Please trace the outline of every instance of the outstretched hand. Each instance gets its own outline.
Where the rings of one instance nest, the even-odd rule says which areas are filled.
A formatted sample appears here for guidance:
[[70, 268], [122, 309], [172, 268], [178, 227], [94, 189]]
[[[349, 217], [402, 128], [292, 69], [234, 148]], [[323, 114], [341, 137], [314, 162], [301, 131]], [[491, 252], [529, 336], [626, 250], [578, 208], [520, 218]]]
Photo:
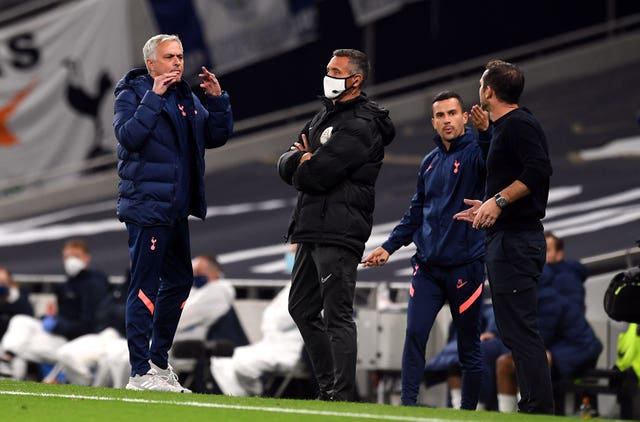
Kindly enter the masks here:
[[362, 263], [364, 267], [380, 266], [384, 265], [388, 261], [390, 254], [383, 248], [380, 246], [375, 249], [364, 259]]
[[454, 219], [471, 222], [474, 229], [487, 229], [493, 226], [496, 222], [502, 211], [493, 198], [491, 198], [484, 202], [477, 200], [464, 199], [464, 203], [472, 207], [458, 213], [453, 216]]
[[478, 210], [482, 204], [481, 200], [464, 199], [465, 204], [472, 207], [468, 209], [455, 214], [453, 217], [454, 219], [468, 222], [473, 223], [476, 216]]

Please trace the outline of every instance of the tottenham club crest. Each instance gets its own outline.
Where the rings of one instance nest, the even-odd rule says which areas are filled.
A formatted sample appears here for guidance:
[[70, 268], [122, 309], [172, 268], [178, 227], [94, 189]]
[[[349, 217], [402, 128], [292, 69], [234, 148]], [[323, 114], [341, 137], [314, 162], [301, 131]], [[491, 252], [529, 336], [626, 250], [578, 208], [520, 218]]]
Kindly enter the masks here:
[[325, 144], [331, 136], [333, 127], [329, 126], [331, 127], [327, 127], [322, 133], [320, 137], [320, 142], [321, 144]]

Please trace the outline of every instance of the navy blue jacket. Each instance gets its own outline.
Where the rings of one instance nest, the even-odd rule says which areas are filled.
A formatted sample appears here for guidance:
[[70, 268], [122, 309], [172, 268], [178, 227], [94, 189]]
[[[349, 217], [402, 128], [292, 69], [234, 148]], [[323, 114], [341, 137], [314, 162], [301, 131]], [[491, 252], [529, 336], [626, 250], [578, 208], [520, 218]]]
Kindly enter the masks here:
[[[204, 219], [206, 212], [204, 185], [204, 149], [223, 146], [231, 134], [233, 124], [229, 96], [225, 93], [219, 97], [206, 96], [203, 104], [191, 91], [187, 83], [183, 80], [170, 88], [165, 95], [159, 96], [152, 91], [153, 80], [144, 68], [129, 71], [118, 83], [115, 90], [114, 121], [115, 134], [118, 141], [118, 174], [120, 178], [117, 212], [120, 220], [146, 226], [171, 224], [176, 219], [192, 215]], [[187, 207], [181, 206], [180, 195], [190, 192]], [[170, 107], [167, 98], [171, 95], [176, 96], [177, 107]], [[179, 130], [184, 124], [179, 119], [188, 119], [187, 131]], [[190, 171], [184, 169], [185, 163], [193, 163]], [[190, 145], [190, 151], [185, 151], [184, 145]], [[183, 139], [186, 132], [189, 139]]]
[[27, 289], [20, 287], [19, 290], [19, 298], [13, 302], [9, 302], [4, 298], [0, 298], [0, 337], [4, 335], [8, 326], [10, 319], [17, 314], [21, 314], [33, 316], [34, 312], [33, 308], [29, 299], [29, 293]]
[[542, 277], [550, 277], [550, 283], [558, 293], [577, 305], [585, 312], [585, 292], [584, 283], [588, 274], [586, 267], [578, 261], [572, 260], [564, 260], [557, 263], [547, 264], [543, 267]]
[[58, 311], [56, 316], [57, 322], [52, 332], [54, 334], [60, 335], [70, 340], [85, 334], [96, 332], [98, 328], [96, 315], [100, 313], [100, 309], [105, 297], [110, 294], [110, 286], [106, 275], [99, 271], [84, 269], [75, 276], [70, 278], [64, 283], [56, 286], [55, 291], [57, 299]]
[[553, 367], [561, 377], [577, 377], [585, 370], [594, 367], [603, 347], [585, 317], [584, 310], [572, 301], [559, 294], [552, 284], [552, 279], [548, 277], [541, 277], [538, 287], [538, 327], [546, 348], [551, 352]]
[[462, 202], [466, 198], [480, 198], [484, 195], [486, 170], [485, 159], [491, 137], [491, 130], [481, 133], [479, 142], [469, 128], [462, 136], [452, 141], [448, 152], [439, 136], [435, 136], [434, 141], [437, 147], [424, 158], [419, 170], [416, 190], [408, 210], [382, 246], [390, 254], [413, 241], [417, 248], [417, 258], [424, 264], [442, 266], [463, 265], [476, 260], [484, 256], [484, 232], [472, 228], [470, 224], [453, 219], [453, 215], [469, 207]]

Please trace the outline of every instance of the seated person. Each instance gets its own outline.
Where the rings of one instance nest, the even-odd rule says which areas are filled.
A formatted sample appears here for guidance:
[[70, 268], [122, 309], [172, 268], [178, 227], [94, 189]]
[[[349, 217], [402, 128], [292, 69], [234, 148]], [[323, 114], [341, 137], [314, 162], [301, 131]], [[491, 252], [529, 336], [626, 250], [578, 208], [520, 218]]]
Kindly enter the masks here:
[[34, 312], [32, 305], [29, 300], [29, 294], [26, 289], [19, 287], [18, 283], [13, 278], [12, 274], [7, 268], [0, 266], [0, 338], [3, 336], [7, 329], [10, 320], [14, 315], [21, 314], [33, 316]]
[[96, 311], [104, 297], [108, 295], [110, 288], [106, 275], [101, 272], [87, 268], [91, 258], [86, 244], [81, 240], [75, 239], [65, 242], [62, 253], [65, 270], [68, 276], [66, 282], [54, 286], [57, 305], [57, 312], [40, 320], [28, 315], [16, 315], [11, 319], [1, 344], [4, 353], [0, 359], [11, 368], [11, 376], [15, 379], [24, 379], [26, 372], [26, 361], [54, 364], [57, 359], [57, 350], [68, 341], [85, 334], [95, 332], [97, 328], [96, 321]]
[[198, 256], [192, 260], [194, 279], [194, 283], [182, 312], [173, 342], [184, 340], [205, 340], [210, 327], [231, 309], [236, 296], [234, 286], [228, 281], [223, 279], [222, 269], [216, 258], [212, 256]]
[[[57, 369], [64, 373], [67, 381], [73, 384], [101, 386], [111, 386], [110, 381], [96, 381], [97, 377], [95, 375], [98, 364], [104, 358], [106, 353], [113, 353], [114, 350], [118, 350], [122, 353], [121, 341], [125, 338], [125, 311], [130, 275], [127, 270], [124, 282], [118, 285], [112, 286], [109, 294], [104, 298], [96, 312], [97, 332], [83, 335], [71, 340], [58, 349], [57, 356]], [[127, 380], [128, 381], [129, 368], [127, 367]], [[128, 351], [124, 354], [128, 356]]]
[[564, 241], [556, 236], [551, 232], [547, 231], [545, 234], [547, 249], [546, 260], [546, 264], [543, 269], [542, 277], [546, 277], [551, 278], [552, 284], [559, 294], [566, 297], [578, 305], [585, 311], [585, 292], [584, 283], [588, 275], [586, 267], [578, 261], [566, 259], [564, 259]]
[[[566, 298], [558, 293], [553, 286], [551, 278], [542, 276], [538, 286], [538, 328], [545, 345], [550, 364], [552, 379], [574, 378], [580, 376], [584, 371], [594, 368], [603, 347], [600, 341], [587, 321], [583, 309], [573, 301]], [[517, 385], [513, 360], [510, 354], [504, 354], [498, 358], [497, 367], [498, 407], [501, 412], [513, 412], [517, 410]]]
[[267, 373], [274, 371], [284, 371], [291, 370], [301, 358], [303, 345], [303, 341], [298, 329], [288, 311], [288, 298], [291, 285], [289, 282], [276, 296], [263, 312], [261, 327], [262, 338], [257, 342], [245, 346], [235, 347], [232, 357], [212, 357], [210, 363], [211, 374], [215, 384], [212, 392], [235, 396], [250, 396], [263, 394], [264, 388], [262, 377]]

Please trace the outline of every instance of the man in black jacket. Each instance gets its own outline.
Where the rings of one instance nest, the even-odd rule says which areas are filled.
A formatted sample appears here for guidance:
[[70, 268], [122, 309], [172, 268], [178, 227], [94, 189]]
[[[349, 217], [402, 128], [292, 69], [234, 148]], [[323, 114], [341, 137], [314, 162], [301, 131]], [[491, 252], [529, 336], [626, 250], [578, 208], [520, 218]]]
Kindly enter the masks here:
[[361, 91], [369, 72], [369, 64], [366, 54], [348, 48], [333, 51], [324, 80], [324, 107], [303, 128], [296, 143], [279, 159], [278, 168], [281, 178], [298, 190], [298, 201], [291, 219], [287, 235], [291, 242], [298, 244], [292, 276], [292, 286], [289, 298], [289, 311], [300, 331], [311, 359], [320, 390], [319, 399], [350, 401], [355, 399], [356, 327], [352, 317], [357, 268], [372, 227], [372, 215], [375, 204], [375, 184], [384, 156], [384, 147], [390, 143], [395, 135], [395, 129], [386, 111], [370, 100]]

